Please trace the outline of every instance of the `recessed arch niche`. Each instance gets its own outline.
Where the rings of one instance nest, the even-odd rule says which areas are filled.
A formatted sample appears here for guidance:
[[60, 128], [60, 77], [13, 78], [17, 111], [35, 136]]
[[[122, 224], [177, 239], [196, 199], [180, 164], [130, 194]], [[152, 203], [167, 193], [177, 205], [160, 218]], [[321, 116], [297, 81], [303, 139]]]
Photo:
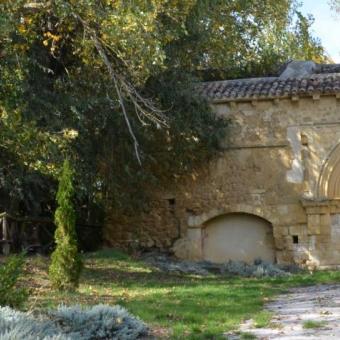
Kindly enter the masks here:
[[255, 259], [260, 258], [268, 262], [275, 263], [275, 250], [273, 233], [273, 229], [270, 222], [260, 217], [254, 215], [242, 213], [231, 213], [216, 217], [206, 222], [203, 229], [202, 250], [203, 259], [218, 263], [226, 262], [229, 260], [240, 261], [244, 261], [252, 264]]

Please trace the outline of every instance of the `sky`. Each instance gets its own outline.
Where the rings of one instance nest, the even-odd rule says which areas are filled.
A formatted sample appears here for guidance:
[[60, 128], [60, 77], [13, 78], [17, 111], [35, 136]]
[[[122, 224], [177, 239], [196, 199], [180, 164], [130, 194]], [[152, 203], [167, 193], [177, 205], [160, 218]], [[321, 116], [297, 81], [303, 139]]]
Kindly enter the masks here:
[[301, 8], [304, 15], [308, 13], [313, 15], [315, 20], [312, 26], [312, 30], [315, 36], [319, 37], [324, 47], [335, 63], [340, 63], [340, 16], [336, 19], [334, 12], [330, 7], [328, 0], [302, 0], [303, 4]]

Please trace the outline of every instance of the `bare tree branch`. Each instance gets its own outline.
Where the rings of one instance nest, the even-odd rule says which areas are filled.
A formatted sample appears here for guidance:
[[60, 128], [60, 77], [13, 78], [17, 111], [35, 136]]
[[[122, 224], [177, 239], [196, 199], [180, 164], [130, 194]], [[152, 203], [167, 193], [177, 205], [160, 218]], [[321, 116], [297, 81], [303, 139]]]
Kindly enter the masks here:
[[[143, 125], [147, 125], [146, 121], [147, 119], [158, 126], [156, 127], [167, 126], [167, 119], [163, 112], [156, 107], [151, 99], [145, 98], [138, 92], [136, 88], [121, 75], [116, 73], [112, 64], [110, 61], [105, 49], [105, 45], [100, 40], [97, 36], [96, 32], [92, 29], [89, 26], [79, 15], [72, 13], [82, 24], [84, 28], [89, 34], [93, 42], [96, 49], [103, 61], [113, 82], [118, 99], [125, 121], [134, 144], [135, 153], [139, 164], [141, 165], [141, 160], [138, 141], [133, 131], [128, 115], [124, 101], [125, 96], [134, 106], [137, 117]], [[108, 98], [113, 105], [113, 100], [109, 97]]]

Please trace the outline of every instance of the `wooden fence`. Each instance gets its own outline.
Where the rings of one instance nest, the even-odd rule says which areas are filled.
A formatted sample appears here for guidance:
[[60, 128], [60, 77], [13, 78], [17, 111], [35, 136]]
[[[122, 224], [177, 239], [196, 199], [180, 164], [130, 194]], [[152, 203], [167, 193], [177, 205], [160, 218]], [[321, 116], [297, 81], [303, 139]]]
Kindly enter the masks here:
[[[37, 217], [19, 217], [13, 216], [5, 212], [0, 213], [0, 252], [5, 255], [22, 251], [32, 252], [47, 253], [51, 251], [54, 246], [54, 236], [55, 226], [53, 220], [49, 218]], [[102, 239], [101, 230], [101, 226], [97, 225], [77, 224], [77, 228], [79, 237], [80, 248], [85, 251], [97, 249], [100, 244]]]

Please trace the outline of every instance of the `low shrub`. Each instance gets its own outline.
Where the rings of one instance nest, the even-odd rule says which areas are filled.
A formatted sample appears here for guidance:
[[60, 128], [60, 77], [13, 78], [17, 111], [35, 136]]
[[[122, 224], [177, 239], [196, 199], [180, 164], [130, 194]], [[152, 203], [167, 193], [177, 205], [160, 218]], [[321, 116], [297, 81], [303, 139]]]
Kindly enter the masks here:
[[14, 255], [7, 258], [6, 262], [0, 265], [0, 306], [21, 307], [28, 297], [28, 293], [26, 289], [18, 287], [17, 282], [21, 275], [23, 270], [24, 260], [24, 255], [23, 254], [19, 255]]
[[221, 272], [224, 274], [228, 274], [241, 276], [248, 277], [268, 277], [285, 276], [289, 276], [290, 273], [282, 269], [277, 265], [272, 264], [261, 260], [262, 259], [256, 259], [253, 264], [248, 264], [242, 261], [233, 261], [231, 260], [224, 264]]
[[60, 339], [65, 340], [71, 338], [64, 337], [51, 321], [45, 320], [38, 320], [34, 318], [26, 313], [19, 312], [12, 309], [8, 307], [0, 307], [0, 339], [3, 340], [24, 339], [27, 340], [43, 340], [51, 339], [55, 340]]
[[79, 306], [69, 307], [60, 307], [55, 312], [51, 312], [50, 316], [52, 320], [57, 320], [64, 330], [71, 330], [67, 332], [73, 339], [79, 337], [82, 339], [136, 339], [138, 336], [146, 333], [146, 327], [144, 323], [129, 314], [126, 309], [120, 306], [111, 307], [106, 305], [97, 305], [89, 309], [83, 309]]
[[231, 275], [247, 277], [267, 277], [288, 276], [292, 273], [296, 273], [300, 271], [298, 267], [293, 265], [285, 266], [270, 263], [258, 258], [254, 260], [253, 264], [250, 264], [243, 261], [230, 260], [225, 263], [216, 263], [208, 261], [201, 261], [197, 262], [193, 261], [185, 261], [177, 259], [167, 254], [155, 252], [150, 252], [142, 255], [142, 260], [154, 267], [164, 272], [179, 274], [190, 274], [204, 276], [214, 274]]
[[125, 340], [136, 339], [147, 334], [147, 327], [141, 320], [131, 315], [122, 306], [116, 306], [112, 307], [104, 305], [97, 305], [87, 309], [84, 309], [79, 306], [67, 307], [59, 307], [57, 310], [48, 312], [44, 317], [34, 317], [28, 314], [15, 311], [7, 307], [0, 308], [0, 338], [3, 340], [11, 339], [40, 340], [93, 340], [110, 339]]

